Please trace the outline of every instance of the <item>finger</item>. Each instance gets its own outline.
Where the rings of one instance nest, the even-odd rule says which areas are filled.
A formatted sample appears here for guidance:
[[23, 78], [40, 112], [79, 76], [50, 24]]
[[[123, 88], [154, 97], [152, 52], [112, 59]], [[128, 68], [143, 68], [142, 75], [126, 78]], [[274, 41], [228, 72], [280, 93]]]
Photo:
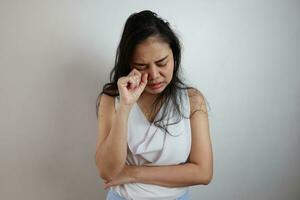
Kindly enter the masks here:
[[132, 72], [135, 76], [135, 74], [141, 76], [141, 72], [135, 68], [133, 68]]
[[135, 69], [134, 70], [134, 75], [137, 75], [140, 79], [142, 75], [141, 72]]
[[135, 76], [135, 75], [141, 78], [141, 72], [134, 68], [132, 70], [128, 75], [131, 76]]
[[105, 189], [111, 186], [109, 185], [111, 184], [106, 183], [105, 185], [104, 183], [104, 187]]
[[146, 85], [148, 81], [148, 73], [144, 73], [142, 76], [142, 80], [141, 83], [142, 85]]
[[137, 80], [137, 78], [133, 77], [129, 77], [128, 84], [129, 82], [129, 88], [132, 89], [138, 86], [139, 84]]
[[104, 187], [106, 189], [112, 186], [112, 184], [105, 184]]
[[139, 83], [141, 78], [141, 75], [135, 74], [131, 75], [128, 76], [131, 77]]
[[131, 75], [129, 76], [131, 80], [136, 81], [138, 79], [137, 75]]
[[130, 79], [130, 77], [126, 76], [125, 77], [121, 77], [118, 81], [118, 85], [124, 86], [128, 86], [127, 85]]
[[148, 78], [148, 74], [146, 73], [144, 74], [142, 74], [142, 78], [140, 83], [138, 87], [139, 90], [142, 91], [144, 90], [146, 86], [148, 81], [147, 82]]
[[126, 76], [125, 77], [121, 77], [118, 81], [118, 85], [122, 86], [123, 87], [132, 88], [132, 86], [134, 86], [136, 84], [134, 79], [132, 77]]
[[138, 75], [137, 74], [134, 78], [137, 84], [137, 87], [139, 85], [141, 81], [141, 77]]
[[133, 76], [132, 77], [133, 81], [134, 79], [134, 87], [138, 87], [141, 83], [141, 77], [137, 76], [139, 75], [135, 75]]
[[138, 74], [139, 72], [137, 69], [133, 68], [132, 69], [128, 75], [129, 76]]

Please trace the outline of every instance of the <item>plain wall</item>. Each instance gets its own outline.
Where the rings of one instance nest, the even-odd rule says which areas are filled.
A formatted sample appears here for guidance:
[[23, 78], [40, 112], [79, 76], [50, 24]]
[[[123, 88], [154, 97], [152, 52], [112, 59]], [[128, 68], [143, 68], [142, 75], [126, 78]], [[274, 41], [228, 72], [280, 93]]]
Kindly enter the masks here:
[[199, 185], [191, 187], [193, 199], [222, 200], [283, 200], [300, 200], [300, 159], [299, 155], [300, 129], [300, 68], [300, 0], [264, 1], [255, 0], [195, 1], [150, 1], [142, 0], [136, 1], [56, 0], [18, 0], [0, 0], [0, 121], [1, 125], [0, 144], [0, 199], [11, 200], [19, 199], [26, 200], [96, 200], [105, 199], [105, 191], [97, 170], [94, 159], [97, 134], [97, 125], [95, 105], [97, 96], [108, 79], [114, 60], [117, 47], [125, 21], [130, 14], [145, 9], [151, 9], [169, 21], [183, 43], [182, 65], [187, 82], [192, 84], [202, 91], [210, 105], [210, 124], [214, 155], [214, 178], [208, 186]]

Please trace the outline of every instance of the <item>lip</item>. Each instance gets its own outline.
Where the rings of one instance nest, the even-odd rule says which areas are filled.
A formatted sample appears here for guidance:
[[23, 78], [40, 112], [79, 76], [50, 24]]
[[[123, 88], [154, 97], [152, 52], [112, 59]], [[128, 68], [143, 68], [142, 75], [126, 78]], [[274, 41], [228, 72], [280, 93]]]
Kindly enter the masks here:
[[163, 84], [162, 83], [162, 82], [155, 84], [151, 84], [147, 86], [150, 87], [152, 89], [157, 89], [161, 88]]

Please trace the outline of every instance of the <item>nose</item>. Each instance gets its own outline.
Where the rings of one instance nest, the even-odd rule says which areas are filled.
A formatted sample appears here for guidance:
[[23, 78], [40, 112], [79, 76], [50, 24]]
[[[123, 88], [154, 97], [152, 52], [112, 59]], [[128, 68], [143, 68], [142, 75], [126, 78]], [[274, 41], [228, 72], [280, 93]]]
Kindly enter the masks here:
[[148, 79], [150, 80], [154, 80], [158, 78], [159, 76], [159, 69], [154, 65], [153, 65], [149, 67], [148, 74]]

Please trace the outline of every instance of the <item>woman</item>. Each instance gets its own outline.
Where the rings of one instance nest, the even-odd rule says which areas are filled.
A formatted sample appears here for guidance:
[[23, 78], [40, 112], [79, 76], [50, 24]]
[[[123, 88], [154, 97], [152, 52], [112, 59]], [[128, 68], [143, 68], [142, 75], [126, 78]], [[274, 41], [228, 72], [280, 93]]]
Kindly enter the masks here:
[[167, 22], [148, 9], [131, 15], [126, 22], [118, 48], [114, 68], [110, 75], [111, 82], [104, 85], [103, 89], [97, 100], [97, 114], [99, 130], [95, 157], [100, 176], [104, 181], [104, 187], [109, 189], [106, 199], [132, 199], [136, 200], [151, 199], [169, 200], [174, 199], [191, 199], [188, 186], [201, 184], [206, 185], [211, 181], [213, 172], [212, 152], [207, 111], [204, 97], [200, 91], [191, 87], [187, 87], [180, 78], [180, 67], [181, 49], [179, 41]]

